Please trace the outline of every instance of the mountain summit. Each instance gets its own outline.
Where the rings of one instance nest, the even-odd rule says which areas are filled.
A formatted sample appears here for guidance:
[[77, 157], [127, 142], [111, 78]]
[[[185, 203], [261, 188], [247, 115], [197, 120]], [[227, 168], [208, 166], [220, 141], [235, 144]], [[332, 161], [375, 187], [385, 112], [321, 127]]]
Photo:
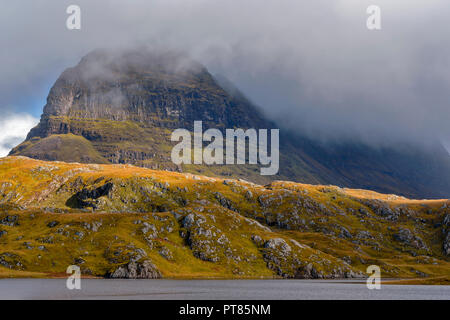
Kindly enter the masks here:
[[202, 120], [205, 127], [213, 127], [221, 129], [237, 127], [246, 128], [255, 127], [268, 128], [274, 126], [263, 118], [259, 111], [241, 96], [233, 97], [222, 88], [204, 67], [180, 54], [173, 53], [125, 52], [108, 52], [104, 50], [97, 50], [84, 57], [77, 66], [64, 71], [50, 91], [40, 123], [30, 131], [25, 142], [13, 150], [10, 154], [19, 154], [45, 160], [59, 160], [73, 162], [130, 163], [146, 167], [156, 167], [173, 168], [169, 157], [170, 131], [179, 128], [191, 129], [195, 120]]
[[[96, 50], [83, 57], [77, 66], [64, 71], [51, 89], [39, 124], [30, 131], [25, 141], [11, 151], [10, 155], [22, 155], [37, 159], [89, 163], [128, 163], [143, 167], [200, 173], [206, 175], [242, 178], [264, 184], [272, 180], [291, 180], [299, 182], [318, 184], [331, 184], [353, 188], [364, 188], [386, 193], [395, 193], [411, 197], [445, 198], [450, 196], [450, 157], [442, 147], [438, 146], [426, 150], [410, 147], [376, 149], [368, 146], [351, 143], [336, 145], [323, 145], [303, 136], [291, 133], [264, 117], [263, 113], [229, 83], [222, 79], [213, 77], [205, 67], [181, 54], [170, 52], [150, 52], [146, 50], [118, 51]], [[196, 120], [201, 120], [205, 128], [216, 128], [223, 131], [227, 128], [260, 129], [280, 128], [280, 170], [277, 176], [259, 176], [258, 165], [174, 165], [169, 158], [173, 144], [170, 139], [171, 132], [178, 128], [192, 129]]]

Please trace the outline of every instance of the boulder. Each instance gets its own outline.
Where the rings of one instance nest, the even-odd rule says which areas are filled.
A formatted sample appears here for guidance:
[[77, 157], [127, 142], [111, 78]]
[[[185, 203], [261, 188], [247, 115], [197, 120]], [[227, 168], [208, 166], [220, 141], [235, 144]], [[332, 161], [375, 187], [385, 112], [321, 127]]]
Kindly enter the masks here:
[[401, 242], [409, 246], [419, 249], [423, 249], [427, 250], [428, 248], [420, 237], [416, 236], [408, 229], [404, 228], [400, 228], [399, 230], [393, 237], [396, 241]]
[[9, 215], [4, 218], [0, 220], [0, 224], [7, 226], [16, 226], [18, 225], [18, 221], [19, 219], [18, 215]]
[[450, 230], [447, 234], [447, 235], [444, 240], [443, 246], [443, 250], [445, 255], [450, 256]]
[[116, 269], [105, 276], [108, 278], [112, 278], [135, 279], [158, 279], [162, 278], [162, 274], [154, 264], [149, 260], [145, 260], [141, 262], [135, 262], [133, 261], [126, 264], [120, 266]]

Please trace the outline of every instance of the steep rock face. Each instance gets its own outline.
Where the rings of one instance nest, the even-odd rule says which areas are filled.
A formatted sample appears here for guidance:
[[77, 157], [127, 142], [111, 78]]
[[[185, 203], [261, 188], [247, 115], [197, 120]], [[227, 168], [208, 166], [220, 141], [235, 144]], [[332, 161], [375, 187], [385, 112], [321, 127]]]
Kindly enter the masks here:
[[[25, 142], [14, 149], [11, 154], [24, 155], [38, 159], [70, 161], [88, 163], [130, 163], [146, 167], [181, 170], [170, 161], [171, 142], [170, 137], [171, 131], [177, 128], [185, 128], [191, 130], [195, 120], [202, 120], [204, 130], [210, 127], [221, 129], [238, 127], [243, 128], [273, 128], [273, 124], [263, 118], [260, 112], [243, 97], [233, 97], [222, 88], [205, 68], [181, 55], [173, 53], [151, 53], [147, 51], [108, 52], [98, 49], [84, 57], [78, 65], [63, 72], [50, 91], [40, 123], [30, 131]], [[55, 136], [59, 139], [49, 139]]]
[[[201, 65], [180, 54], [171, 52], [155, 53], [147, 50], [117, 51], [96, 50], [83, 58], [78, 65], [63, 72], [51, 89], [39, 124], [29, 132], [26, 140], [11, 151], [10, 155], [22, 155], [38, 159], [88, 163], [127, 163], [155, 169], [164, 169], [246, 179], [259, 183], [268, 183], [273, 180], [291, 180], [300, 182], [330, 184], [354, 188], [363, 188], [421, 198], [443, 198], [450, 196], [450, 157], [440, 145], [424, 150], [412, 147], [392, 148], [374, 148], [357, 144], [323, 145], [308, 138], [290, 133], [283, 129], [282, 124], [276, 125], [264, 117], [259, 110], [231, 85], [217, 80]], [[177, 128], [192, 129], [195, 120], [203, 120], [203, 129], [216, 128], [223, 130], [227, 128], [280, 128], [280, 170], [277, 176], [261, 176], [255, 165], [226, 166], [177, 166], [170, 161], [170, 149], [175, 144], [170, 141], [170, 133]]]
[[99, 50], [86, 55], [76, 67], [65, 70], [50, 91], [41, 122], [38, 127], [32, 130], [28, 137], [43, 137], [54, 134], [71, 132], [85, 137], [90, 140], [102, 139], [99, 135], [87, 128], [79, 128], [72, 126], [60, 118], [79, 119], [98, 119], [116, 121], [133, 121], [145, 127], [153, 125], [168, 128], [192, 128], [194, 120], [202, 120], [205, 126], [211, 125], [215, 127], [230, 128], [236, 126], [245, 128], [270, 126], [269, 122], [264, 120], [258, 110], [245, 101], [230, 96], [216, 81], [204, 67], [180, 55], [171, 53], [125, 52], [109, 53]]
[[444, 237], [443, 246], [443, 251], [445, 255], [450, 256], [450, 213], [448, 213], [444, 218], [443, 223], [443, 227], [442, 232]]

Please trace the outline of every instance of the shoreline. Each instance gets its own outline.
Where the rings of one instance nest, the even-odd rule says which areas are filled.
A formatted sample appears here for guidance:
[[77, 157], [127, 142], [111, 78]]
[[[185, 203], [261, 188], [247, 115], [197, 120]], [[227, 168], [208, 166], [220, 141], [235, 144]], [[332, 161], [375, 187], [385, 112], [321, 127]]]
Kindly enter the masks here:
[[[110, 280], [160, 280], [175, 281], [179, 280], [202, 281], [233, 281], [237, 280], [246, 281], [254, 281], [283, 280], [287, 282], [296, 281], [316, 281], [321, 283], [325, 282], [347, 284], [365, 284], [367, 278], [347, 278], [325, 279], [289, 279], [273, 277], [200, 277], [196, 278], [179, 276], [181, 277], [171, 277], [156, 279], [114, 279], [103, 277], [86, 275], [81, 277], [81, 279]], [[431, 277], [429, 278], [391, 278], [381, 279], [381, 285], [435, 285], [446, 286], [450, 285], [450, 277]], [[0, 275], [0, 281], [6, 279], [10, 280], [15, 279], [35, 279], [48, 280], [67, 279], [69, 275], [64, 273], [49, 273], [49, 274], [34, 272], [24, 272], [24, 274], [6, 276]]]

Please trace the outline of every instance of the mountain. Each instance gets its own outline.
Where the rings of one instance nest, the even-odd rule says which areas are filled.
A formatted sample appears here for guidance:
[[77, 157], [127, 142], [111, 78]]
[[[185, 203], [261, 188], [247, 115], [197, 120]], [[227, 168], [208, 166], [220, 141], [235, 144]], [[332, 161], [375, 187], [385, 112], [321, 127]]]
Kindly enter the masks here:
[[263, 186], [240, 180], [214, 178], [190, 174], [147, 169], [130, 165], [112, 165], [48, 162], [22, 157], [0, 158], [0, 277], [45, 277], [64, 276], [68, 265], [79, 265], [83, 275], [116, 278], [340, 278], [366, 277], [367, 266], [379, 265], [383, 278], [427, 278], [421, 282], [448, 284], [450, 264], [450, 200], [411, 200], [393, 195], [321, 185], [316, 186], [279, 181]]
[[[450, 155], [439, 145], [427, 148], [400, 146], [389, 148], [376, 148], [356, 143], [322, 144], [304, 136], [289, 131], [267, 119], [258, 107], [254, 105], [226, 79], [212, 76], [205, 67], [181, 54], [172, 52], [153, 52], [146, 50], [112, 51], [97, 50], [85, 56], [78, 65], [63, 72], [51, 89], [39, 124], [30, 131], [25, 141], [11, 151], [10, 155], [21, 155], [37, 159], [87, 163], [126, 163], [154, 169], [163, 169], [204, 174], [211, 176], [240, 178], [263, 184], [275, 180], [286, 180], [316, 184], [331, 184], [343, 187], [361, 188], [419, 198], [446, 198], [450, 196]], [[195, 120], [202, 120], [204, 129], [217, 128], [223, 131], [227, 128], [280, 128], [280, 172], [274, 176], [261, 176], [257, 165], [175, 165], [170, 159], [170, 152], [175, 144], [169, 140], [173, 129], [182, 128], [192, 130]]]

